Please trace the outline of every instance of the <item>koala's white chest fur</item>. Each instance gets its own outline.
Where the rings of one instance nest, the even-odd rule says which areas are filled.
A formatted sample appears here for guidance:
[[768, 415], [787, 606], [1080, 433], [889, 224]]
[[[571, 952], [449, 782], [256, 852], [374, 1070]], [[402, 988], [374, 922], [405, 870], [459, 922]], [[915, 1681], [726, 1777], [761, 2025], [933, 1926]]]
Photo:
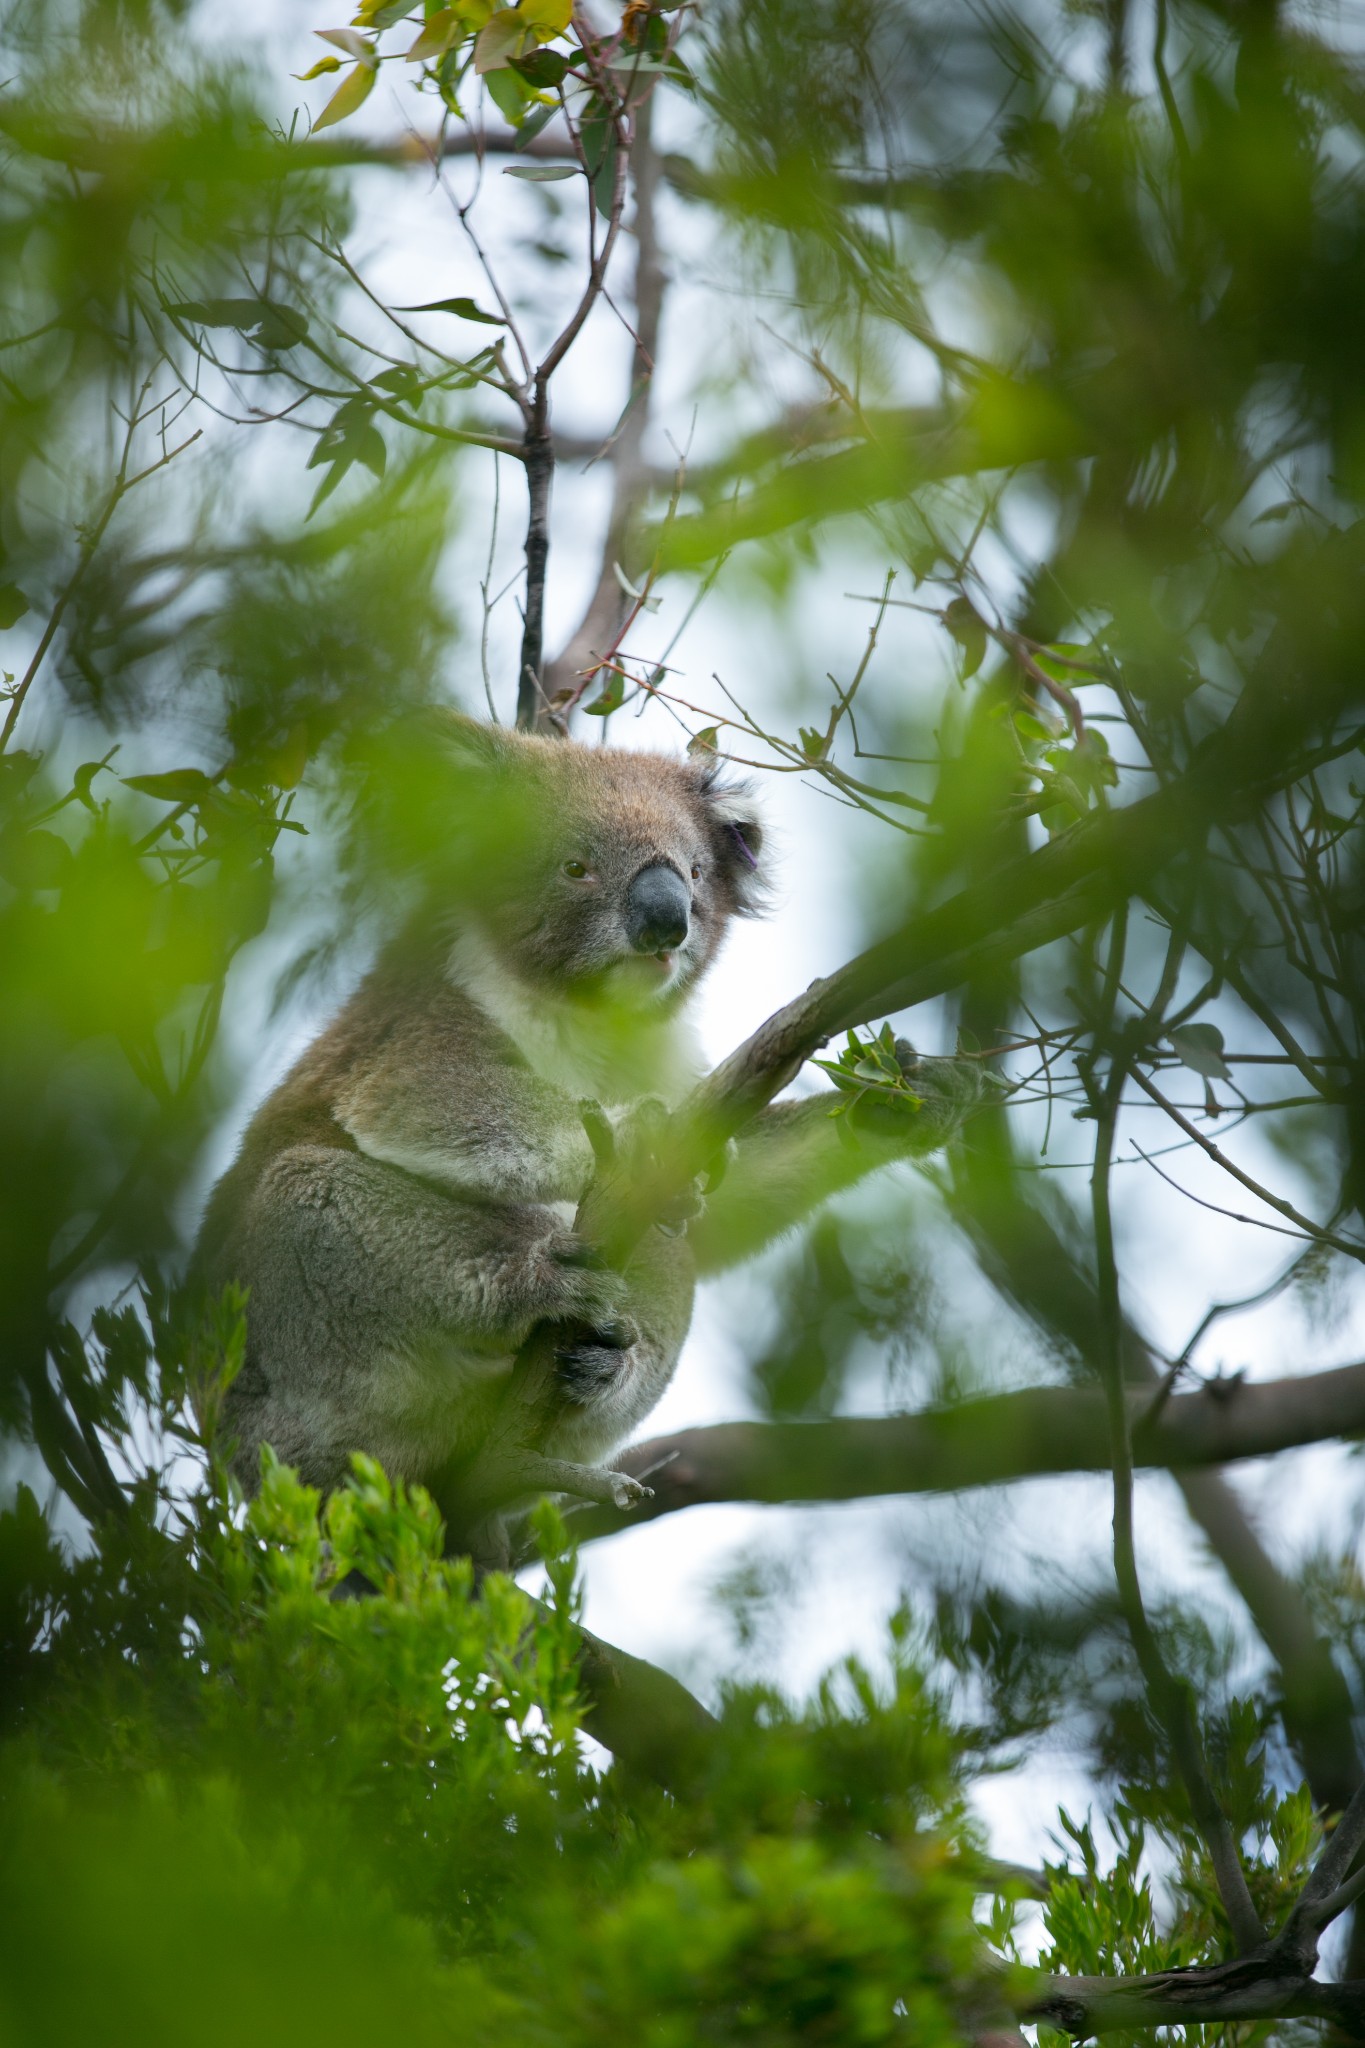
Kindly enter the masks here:
[[466, 929], [453, 942], [447, 968], [448, 980], [478, 1006], [517, 1048], [531, 1070], [574, 1099], [591, 1098], [611, 1107], [654, 1094], [674, 1108], [701, 1076], [702, 1062], [694, 1030], [683, 1017], [639, 1015], [624, 1032], [618, 1020], [541, 990], [532, 991], [506, 970], [489, 941], [475, 929]]

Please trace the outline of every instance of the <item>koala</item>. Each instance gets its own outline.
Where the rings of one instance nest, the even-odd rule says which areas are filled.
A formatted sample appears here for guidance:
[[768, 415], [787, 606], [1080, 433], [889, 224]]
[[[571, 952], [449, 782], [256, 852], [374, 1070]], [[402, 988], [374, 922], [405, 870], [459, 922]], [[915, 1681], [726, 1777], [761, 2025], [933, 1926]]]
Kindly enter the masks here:
[[833, 1093], [770, 1107], [749, 1124], [717, 1192], [686, 1234], [652, 1227], [621, 1273], [603, 1269], [571, 1227], [596, 1162], [587, 1124], [596, 1116], [626, 1132], [651, 1105], [676, 1105], [700, 1074], [686, 1006], [733, 922], [763, 908], [767, 878], [763, 828], [746, 789], [725, 786], [715, 762], [601, 748], [493, 729], [452, 714], [430, 728], [438, 775], [448, 774], [451, 860], [428, 874], [420, 904], [361, 987], [252, 1117], [236, 1160], [211, 1195], [194, 1263], [212, 1289], [234, 1280], [248, 1290], [246, 1360], [224, 1403], [235, 1474], [252, 1490], [264, 1444], [324, 1491], [344, 1478], [352, 1451], [368, 1451], [394, 1476], [439, 1487], [478, 1446], [520, 1345], [542, 1318], [573, 1326], [557, 1361], [562, 1396], [548, 1453], [576, 1464], [598, 1464], [646, 1417], [667, 1387], [687, 1332], [696, 1277], [751, 1253], [874, 1165], [941, 1143], [961, 1119], [972, 1090], [958, 1062], [920, 1062], [914, 1069], [924, 1111], [848, 1143], [828, 1115]]

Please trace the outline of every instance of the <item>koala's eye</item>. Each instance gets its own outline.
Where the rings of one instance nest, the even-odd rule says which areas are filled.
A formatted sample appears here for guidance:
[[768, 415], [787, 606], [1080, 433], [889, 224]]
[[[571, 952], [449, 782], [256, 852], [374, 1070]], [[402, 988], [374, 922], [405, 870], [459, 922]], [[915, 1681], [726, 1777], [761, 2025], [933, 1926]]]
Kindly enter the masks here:
[[691, 876], [694, 881], [700, 879], [701, 875], [701, 869], [699, 865], [693, 864], [691, 868]]
[[582, 863], [575, 860], [570, 860], [563, 863], [563, 873], [573, 879], [582, 879], [587, 873], [587, 867]]

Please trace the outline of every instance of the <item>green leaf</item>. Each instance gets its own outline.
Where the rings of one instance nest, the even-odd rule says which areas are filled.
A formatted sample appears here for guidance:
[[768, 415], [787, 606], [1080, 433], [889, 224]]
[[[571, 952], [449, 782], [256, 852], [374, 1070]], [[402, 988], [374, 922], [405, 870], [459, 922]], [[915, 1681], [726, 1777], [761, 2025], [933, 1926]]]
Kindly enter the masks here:
[[350, 438], [354, 459], [362, 463], [378, 479], [382, 479], [385, 473], [387, 456], [386, 445], [382, 436], [372, 422], [367, 422]]
[[[306, 768], [309, 756], [309, 735], [307, 725], [300, 724], [292, 729], [281, 744], [263, 757], [260, 765], [267, 782], [281, 790], [291, 790], [297, 786]], [[282, 827], [299, 831], [305, 829], [289, 820], [278, 820]]]
[[307, 336], [310, 327], [306, 317], [291, 308], [272, 302], [263, 302], [260, 321], [252, 338], [262, 349], [278, 352], [294, 347]]
[[558, 104], [554, 102], [537, 103], [529, 109], [517, 130], [517, 148], [525, 148], [548, 124], [559, 110]]
[[337, 487], [351, 466], [350, 458], [343, 458], [336, 461], [329, 467], [317, 486], [305, 517], [306, 521], [311, 519], [319, 508], [324, 504]]
[[414, 410], [420, 409], [425, 395], [425, 388], [419, 373], [411, 367], [395, 366], [380, 373], [371, 380], [374, 387], [400, 400]]
[[154, 774], [120, 777], [124, 785], [138, 792], [159, 800], [177, 804], [193, 803], [213, 788], [212, 780], [202, 771], [194, 767]]
[[502, 325], [506, 324], [503, 316], [485, 311], [468, 296], [458, 296], [432, 302], [398, 307], [394, 310], [405, 312], [445, 312], [465, 320], [487, 324]]
[[167, 302], [166, 311], [189, 322], [212, 327], [230, 327], [247, 333], [258, 324], [261, 317], [261, 301], [254, 298], [216, 298], [208, 300], [194, 300], [182, 302]]
[[352, 24], [353, 27], [381, 31], [396, 24], [413, 13], [415, 8], [415, 0], [364, 0]]
[[968, 598], [958, 597], [949, 604], [944, 613], [944, 623], [961, 650], [959, 673], [961, 680], [966, 681], [979, 670], [988, 647], [988, 635], [985, 625]]
[[1176, 1027], [1168, 1033], [1168, 1040], [1183, 1065], [1207, 1079], [1232, 1080], [1224, 1055], [1224, 1040], [1220, 1029], [1212, 1024], [1195, 1022]]
[[21, 590], [12, 583], [0, 585], [0, 631], [7, 631], [30, 609], [29, 602]]
[[585, 164], [590, 177], [595, 177], [603, 164], [609, 141], [615, 131], [611, 110], [599, 96], [594, 95], [588, 110], [582, 116], [579, 123], [579, 136]]
[[99, 807], [90, 794], [93, 778], [108, 765], [104, 760], [80, 764], [73, 774], [73, 790], [79, 801], [92, 812], [98, 813]]
[[537, 103], [534, 97], [534, 89], [524, 82], [509, 62], [506, 67], [494, 68], [485, 76], [484, 83], [489, 96], [511, 126], [519, 127], [529, 107]]
[[1049, 743], [1055, 740], [1057, 736], [1056, 730], [1030, 712], [1020, 710], [1014, 713], [1013, 720], [1016, 729], [1023, 737]]
[[624, 679], [619, 672], [613, 672], [608, 678], [599, 697], [592, 703], [583, 707], [585, 715], [606, 717], [620, 707], [624, 697]]
[[612, 123], [602, 162], [593, 182], [594, 201], [598, 212], [605, 220], [610, 218], [614, 201], [619, 147], [615, 127]]
[[529, 182], [555, 182], [580, 175], [576, 166], [538, 165], [515, 165], [504, 168], [503, 175], [520, 179]]
[[38, 770], [43, 757], [23, 749], [13, 749], [0, 754], [0, 780], [7, 784], [4, 795], [11, 798], [24, 788]]
[[519, 55], [530, 36], [530, 27], [519, 8], [503, 9], [489, 19], [474, 41], [475, 72], [482, 76], [507, 67], [511, 56]]
[[276, 301], [251, 298], [217, 298], [203, 301], [166, 302], [166, 311], [186, 322], [211, 327], [228, 327], [253, 337], [262, 347], [275, 351], [294, 346], [308, 334], [307, 317]]
[[355, 66], [313, 123], [313, 132], [337, 124], [357, 111], [368, 97], [374, 85], [378, 68], [372, 63], [360, 63]]
[[664, 68], [670, 82], [686, 93], [695, 95], [698, 89], [697, 77], [691, 69], [675, 49], [669, 57]]
[[718, 752], [719, 728], [714, 725], [703, 729], [694, 735], [689, 742], [686, 751], [689, 756], [709, 754]]
[[428, 17], [418, 37], [405, 54], [405, 61], [410, 63], [431, 61], [444, 55], [456, 42], [463, 39], [470, 31], [468, 23], [455, 8], [444, 8]]
[[0, 873], [15, 887], [37, 890], [61, 888], [69, 876], [75, 862], [70, 847], [57, 834], [44, 830], [34, 830], [0, 839]]
[[377, 55], [375, 44], [351, 28], [315, 31], [317, 36], [344, 51], [347, 55], [373, 63]]
[[541, 91], [553, 91], [561, 84], [569, 68], [570, 59], [566, 53], [545, 49], [536, 49], [508, 61], [516, 74], [534, 88]]
[[521, 0], [516, 10], [533, 28], [539, 39], [547, 41], [568, 30], [572, 17], [572, 0]]
[[291, 75], [300, 82], [309, 82], [320, 76], [338, 71], [341, 67], [341, 59], [333, 55], [325, 55], [305, 72]]

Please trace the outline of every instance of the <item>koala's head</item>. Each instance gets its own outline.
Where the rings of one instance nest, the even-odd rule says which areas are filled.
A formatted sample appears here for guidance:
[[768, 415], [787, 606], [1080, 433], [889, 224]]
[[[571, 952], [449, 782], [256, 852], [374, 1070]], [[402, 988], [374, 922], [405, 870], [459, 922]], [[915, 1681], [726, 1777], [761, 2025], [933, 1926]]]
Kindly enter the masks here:
[[766, 893], [762, 828], [747, 789], [726, 784], [716, 760], [682, 759], [527, 736], [453, 717], [443, 731], [459, 767], [457, 789], [465, 807], [493, 826], [477, 834], [487, 850], [483, 872], [472, 872], [459, 915], [477, 922], [496, 946], [501, 962], [529, 986], [588, 1001], [605, 999], [635, 1007], [674, 1006], [696, 982], [713, 960], [731, 919], [760, 911]]

